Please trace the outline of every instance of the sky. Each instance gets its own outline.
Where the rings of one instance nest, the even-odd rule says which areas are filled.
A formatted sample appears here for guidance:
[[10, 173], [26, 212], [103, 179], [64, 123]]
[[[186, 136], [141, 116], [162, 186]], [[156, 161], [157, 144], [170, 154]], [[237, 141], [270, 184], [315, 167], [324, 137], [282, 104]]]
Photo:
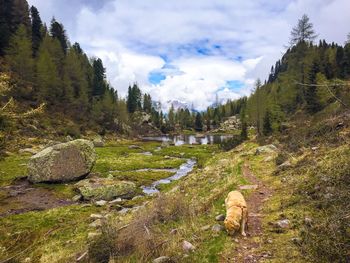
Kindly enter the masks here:
[[319, 38], [331, 42], [343, 44], [349, 31], [350, 18], [349, 14], [350, 4], [349, 0], [193, 0], [34, 0], [28, 0], [29, 4], [37, 7], [44, 22], [49, 23], [53, 16], [64, 25], [71, 43], [79, 42], [88, 55], [102, 58], [107, 71], [107, 79], [121, 96], [125, 96], [129, 85], [137, 82], [144, 93], [150, 93], [153, 99], [161, 102], [164, 109], [174, 101], [194, 106], [197, 110], [203, 110], [214, 103], [217, 95], [219, 100], [236, 99], [242, 96], [249, 95], [253, 88], [255, 80], [259, 78], [263, 81], [267, 78], [271, 67], [283, 54], [289, 41], [290, 32], [302, 15], [307, 14], [313, 24]]

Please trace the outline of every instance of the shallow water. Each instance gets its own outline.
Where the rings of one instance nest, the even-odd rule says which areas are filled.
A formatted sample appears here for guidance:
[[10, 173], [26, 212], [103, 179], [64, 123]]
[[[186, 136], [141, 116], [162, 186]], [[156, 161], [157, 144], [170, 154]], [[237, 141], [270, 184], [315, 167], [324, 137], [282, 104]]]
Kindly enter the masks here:
[[191, 135], [164, 135], [160, 136], [156, 136], [144, 137], [141, 140], [146, 141], [169, 142], [175, 144], [175, 146], [178, 146], [186, 144], [192, 145], [193, 144], [207, 145], [208, 144], [219, 144], [224, 141], [230, 138], [232, 138], [232, 135], [205, 135], [201, 136]]
[[175, 174], [167, 178], [156, 181], [149, 186], [143, 186], [141, 187], [143, 191], [146, 195], [151, 195], [159, 192], [160, 191], [156, 188], [161, 184], [168, 184], [172, 182], [180, 179], [188, 175], [193, 169], [196, 163], [196, 161], [192, 159], [188, 159], [186, 163], [182, 164], [179, 169], [177, 169]]

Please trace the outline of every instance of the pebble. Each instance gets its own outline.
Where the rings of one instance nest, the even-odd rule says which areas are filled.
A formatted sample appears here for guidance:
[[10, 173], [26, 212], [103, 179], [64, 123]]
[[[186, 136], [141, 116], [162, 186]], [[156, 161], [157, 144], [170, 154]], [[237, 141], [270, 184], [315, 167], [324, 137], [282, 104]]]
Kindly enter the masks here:
[[104, 218], [104, 216], [100, 214], [92, 214], [91, 213], [90, 218], [95, 219], [100, 219]]
[[110, 201], [109, 204], [117, 204], [122, 202], [124, 201], [120, 198], [117, 198], [117, 199]]
[[107, 203], [107, 201], [103, 200], [98, 200], [100, 201], [96, 201], [95, 204], [98, 206], [105, 206]]
[[94, 228], [101, 227], [102, 226], [102, 222], [101, 219], [98, 219], [96, 220], [90, 224], [89, 225], [89, 226]]
[[212, 226], [211, 230], [216, 233], [220, 232], [224, 230], [224, 227], [222, 225], [216, 224]]
[[195, 250], [195, 246], [189, 242], [185, 240], [184, 242], [183, 240], [182, 247], [185, 252], [191, 252]]
[[201, 231], [205, 231], [209, 230], [211, 226], [210, 225], [206, 225], [206, 226], [201, 227]]
[[220, 214], [216, 216], [215, 219], [217, 221], [224, 221], [225, 219], [225, 215], [224, 214]]
[[170, 258], [166, 256], [163, 256], [159, 257], [153, 260], [153, 263], [163, 263], [170, 262]]
[[77, 201], [81, 200], [82, 196], [80, 195], [75, 195], [72, 199], [73, 202], [79, 202]]

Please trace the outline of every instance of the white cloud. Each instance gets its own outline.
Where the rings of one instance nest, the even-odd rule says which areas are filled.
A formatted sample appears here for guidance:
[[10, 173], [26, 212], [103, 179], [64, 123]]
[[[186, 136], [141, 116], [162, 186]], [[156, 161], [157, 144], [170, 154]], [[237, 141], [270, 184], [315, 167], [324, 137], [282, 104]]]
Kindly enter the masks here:
[[[329, 42], [333, 41], [343, 43], [348, 32], [350, 0], [289, 0], [285, 1], [269, 0], [251, 0], [241, 1], [223, 0], [219, 1], [205, 0], [175, 0], [177, 1], [151, 0], [144, 1], [138, 0], [29, 0], [30, 3], [36, 5], [46, 21], [54, 15], [65, 25], [72, 41], [79, 41], [88, 54], [102, 57], [110, 81], [124, 96], [129, 84], [137, 81], [144, 90], [151, 93], [153, 97], [164, 102], [173, 99], [190, 103], [194, 102], [197, 108], [202, 109], [214, 102], [216, 92], [222, 98], [233, 98], [248, 94], [256, 78], [265, 79], [271, 67], [284, 51], [284, 45], [288, 43], [290, 30], [305, 12], [309, 15], [320, 37], [325, 39]], [[152, 85], [148, 80], [149, 73], [160, 70], [168, 76], [159, 85]], [[245, 84], [240, 90], [232, 90], [224, 88], [228, 80], [238, 80]], [[172, 64], [180, 74], [173, 74], [174, 70], [162, 69], [163, 65]]]

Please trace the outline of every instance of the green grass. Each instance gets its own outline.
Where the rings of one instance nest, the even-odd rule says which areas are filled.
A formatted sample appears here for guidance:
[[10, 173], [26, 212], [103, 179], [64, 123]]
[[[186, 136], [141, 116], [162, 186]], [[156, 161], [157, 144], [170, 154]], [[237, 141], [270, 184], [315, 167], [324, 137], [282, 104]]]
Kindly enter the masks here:
[[0, 161], [0, 186], [4, 186], [9, 185], [15, 180], [21, 177], [25, 177], [27, 174], [27, 167], [26, 165], [30, 155], [11, 155]]
[[[0, 260], [6, 259], [14, 255], [19, 255], [15, 258], [18, 260], [30, 257], [33, 262], [66, 262], [74, 260], [76, 252], [83, 252], [86, 248], [88, 225], [90, 222], [89, 217], [91, 213], [96, 213], [101, 209], [94, 207], [84, 207], [75, 205], [73, 206], [62, 207], [40, 212], [31, 212], [19, 215], [15, 215], [4, 218], [0, 218], [0, 253]], [[20, 262], [18, 261], [10, 261], [13, 262]]]

